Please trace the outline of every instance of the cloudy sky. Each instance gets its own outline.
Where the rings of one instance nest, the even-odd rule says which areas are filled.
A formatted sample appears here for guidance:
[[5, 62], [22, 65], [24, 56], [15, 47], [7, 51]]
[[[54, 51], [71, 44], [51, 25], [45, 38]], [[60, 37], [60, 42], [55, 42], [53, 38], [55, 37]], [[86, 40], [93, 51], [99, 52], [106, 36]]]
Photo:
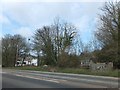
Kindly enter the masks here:
[[[90, 40], [91, 36], [92, 38], [92, 33], [95, 29], [96, 31], [97, 23], [96, 25], [98, 18], [98, 14], [101, 14], [100, 9], [104, 4], [105, 1], [108, 1], [108, 0], [99, 0], [99, 2], [94, 2], [97, 0], [69, 0], [69, 2], [62, 0], [38, 0], [40, 1], [36, 0], [1, 0], [0, 11], [0, 26], [1, 30], [0, 36], [4, 36], [6, 34], [20, 34], [25, 37], [30, 38], [33, 34], [36, 29], [40, 28], [44, 25], [48, 25], [52, 24], [55, 18], [58, 17], [59, 17], [64, 20], [73, 24], [77, 27], [78, 31], [81, 35], [82, 39], [85, 41]], [[110, 0], [109, 1], [113, 1], [114, 0]]]

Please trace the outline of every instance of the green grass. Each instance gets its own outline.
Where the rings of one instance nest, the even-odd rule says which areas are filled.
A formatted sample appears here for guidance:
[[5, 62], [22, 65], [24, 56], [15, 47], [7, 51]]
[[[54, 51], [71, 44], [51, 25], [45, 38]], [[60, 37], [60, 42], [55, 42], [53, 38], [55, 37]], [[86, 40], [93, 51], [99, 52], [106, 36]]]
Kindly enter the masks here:
[[[87, 69], [71, 68], [63, 68], [65, 69], [61, 69], [57, 72], [71, 73], [78, 74], [83, 74], [92, 75], [105, 76], [118, 77], [120, 77], [119, 75], [120, 73], [120, 70], [115, 70], [101, 71], [94, 71]], [[118, 74], [118, 73], [119, 73], [119, 74]]]
[[55, 72], [68, 73], [81, 74], [91, 75], [104, 76], [118, 77], [120, 77], [119, 74], [120, 74], [120, 70], [114, 70], [100, 71], [93, 71], [89, 69], [74, 68], [65, 68], [51, 67], [53, 68], [49, 67], [48, 69], [45, 69], [41, 67], [25, 66], [26, 67], [10, 67], [6, 69], [13, 69], [26, 70], [42, 71], [52, 71], [50, 70], [54, 68], [55, 70]]

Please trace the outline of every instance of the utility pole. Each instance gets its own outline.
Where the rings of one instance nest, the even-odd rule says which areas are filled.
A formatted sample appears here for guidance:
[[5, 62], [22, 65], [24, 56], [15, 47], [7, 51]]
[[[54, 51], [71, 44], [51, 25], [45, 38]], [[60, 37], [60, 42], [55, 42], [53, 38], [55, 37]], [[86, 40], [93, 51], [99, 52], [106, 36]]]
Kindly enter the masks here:
[[17, 64], [18, 56], [18, 44], [16, 47], [16, 62]]
[[[28, 60], [29, 58], [28, 63], [29, 61], [31, 66], [31, 62], [30, 58], [31, 60], [30, 55], [30, 50], [28, 54]], [[29, 48], [30, 46], [30, 39], [29, 37], [28, 42]]]
[[19, 38], [17, 38], [16, 42], [15, 40], [16, 46], [16, 63], [17, 63], [19, 55], [18, 56], [19, 50]]

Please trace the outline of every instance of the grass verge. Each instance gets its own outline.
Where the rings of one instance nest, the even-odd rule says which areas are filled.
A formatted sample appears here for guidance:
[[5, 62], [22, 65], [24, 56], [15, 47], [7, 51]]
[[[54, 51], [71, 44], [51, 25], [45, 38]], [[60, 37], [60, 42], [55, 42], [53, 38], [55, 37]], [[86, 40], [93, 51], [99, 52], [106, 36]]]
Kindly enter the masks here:
[[104, 76], [116, 77], [120, 77], [119, 74], [120, 76], [120, 70], [115, 69], [117, 70], [113, 70], [99, 71], [95, 71], [88, 69], [74, 68], [63, 68], [55, 67], [45, 68], [39, 67], [29, 66], [26, 66], [22, 67], [8, 67], [10, 68], [7, 67], [6, 69], [14, 69], [23, 70], [27, 70], [42, 71], [55, 72], [66, 73], [81, 74], [91, 75]]

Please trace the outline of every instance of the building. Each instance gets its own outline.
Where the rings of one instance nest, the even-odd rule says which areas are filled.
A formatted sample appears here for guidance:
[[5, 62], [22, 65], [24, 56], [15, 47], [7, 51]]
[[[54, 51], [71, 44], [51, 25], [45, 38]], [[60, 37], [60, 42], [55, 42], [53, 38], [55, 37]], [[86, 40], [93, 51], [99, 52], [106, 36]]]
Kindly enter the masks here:
[[28, 56], [28, 58], [27, 56], [23, 62], [23, 58], [18, 58], [17, 62], [16, 62], [15, 66], [37, 66], [37, 59], [33, 58], [32, 56]]
[[86, 60], [82, 60], [81, 63], [81, 67], [85, 67], [90, 69], [93, 70], [108, 70], [113, 69], [113, 63], [112, 62], [104, 63], [97, 62], [95, 59], [95, 61], [92, 59], [88, 59]]

